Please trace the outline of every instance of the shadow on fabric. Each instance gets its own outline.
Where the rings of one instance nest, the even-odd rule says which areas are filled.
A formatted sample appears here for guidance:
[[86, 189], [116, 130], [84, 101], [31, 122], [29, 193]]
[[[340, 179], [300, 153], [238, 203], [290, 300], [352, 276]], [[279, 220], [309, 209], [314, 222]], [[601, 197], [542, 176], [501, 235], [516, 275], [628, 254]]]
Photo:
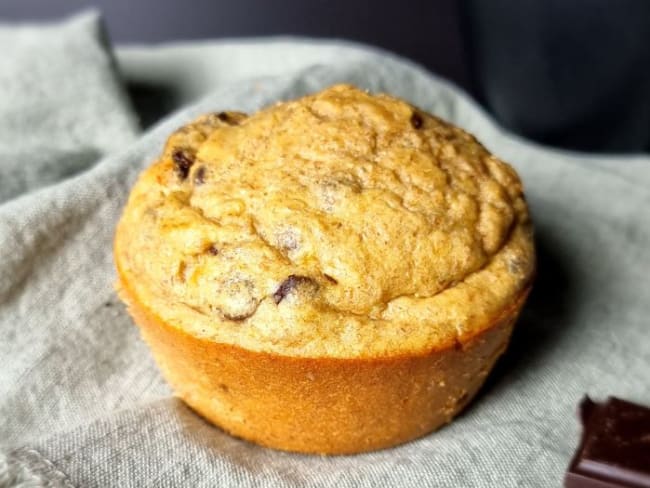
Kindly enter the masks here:
[[569, 273], [569, 268], [564, 261], [566, 257], [560, 255], [561, 245], [556, 238], [539, 226], [536, 230], [535, 240], [537, 259], [537, 274], [531, 293], [515, 326], [508, 349], [498, 361], [485, 383], [467, 409], [471, 409], [473, 405], [486, 396], [491, 395], [501, 388], [505, 387], [525, 370], [533, 368], [546, 352], [552, 350], [562, 337], [571, 321], [573, 310], [571, 303], [576, 290], [575, 278]]

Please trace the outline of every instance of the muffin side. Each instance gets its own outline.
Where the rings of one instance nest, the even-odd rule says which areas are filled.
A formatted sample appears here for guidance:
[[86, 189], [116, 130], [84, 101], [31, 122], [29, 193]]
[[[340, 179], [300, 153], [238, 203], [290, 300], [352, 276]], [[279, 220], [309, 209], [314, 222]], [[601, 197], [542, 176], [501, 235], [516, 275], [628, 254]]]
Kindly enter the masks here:
[[423, 436], [450, 422], [474, 397], [498, 358], [507, 347], [513, 326], [529, 291], [525, 289], [509, 309], [480, 327], [481, 332], [463, 343], [419, 354], [377, 358], [315, 358], [293, 357], [253, 351], [195, 336], [165, 322], [136, 299], [127, 285], [119, 288], [120, 296], [127, 304], [165, 379], [184, 402], [203, 417], [232, 435], [269, 447], [294, 452], [335, 455], [360, 453], [394, 446]]

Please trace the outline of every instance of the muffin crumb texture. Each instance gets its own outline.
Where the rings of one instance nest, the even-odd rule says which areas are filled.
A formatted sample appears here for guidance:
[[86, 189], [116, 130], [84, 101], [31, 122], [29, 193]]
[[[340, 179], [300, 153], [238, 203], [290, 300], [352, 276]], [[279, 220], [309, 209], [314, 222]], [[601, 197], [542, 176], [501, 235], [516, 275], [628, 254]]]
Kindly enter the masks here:
[[146, 170], [135, 185], [118, 228], [115, 246], [117, 265], [137, 299], [166, 322], [199, 337], [248, 349], [292, 356], [356, 358], [419, 353], [465, 343], [489, 326], [489, 319], [514, 300], [528, 287], [534, 266], [531, 228], [520, 182], [515, 172], [462, 130], [388, 95], [372, 95], [347, 85], [338, 85], [311, 96], [273, 106], [250, 116], [237, 112], [222, 112], [202, 117], [173, 133], [158, 161]]

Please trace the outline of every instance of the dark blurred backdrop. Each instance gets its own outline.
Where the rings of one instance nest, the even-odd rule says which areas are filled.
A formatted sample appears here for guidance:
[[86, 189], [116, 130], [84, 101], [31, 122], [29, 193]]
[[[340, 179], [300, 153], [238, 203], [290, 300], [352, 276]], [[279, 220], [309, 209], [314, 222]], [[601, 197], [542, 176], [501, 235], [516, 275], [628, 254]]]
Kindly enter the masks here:
[[462, 87], [493, 113], [499, 122], [515, 132], [546, 144], [582, 150], [639, 152], [650, 150], [650, 0], [412, 0], [399, 2], [382, 0], [244, 0], [234, 1], [196, 0], [95, 0], [1, 0], [0, 19], [7, 21], [48, 19], [57, 18], [94, 5], [103, 12], [113, 41], [142, 43], [213, 38], [288, 34], [350, 39], [379, 46], [411, 58]]

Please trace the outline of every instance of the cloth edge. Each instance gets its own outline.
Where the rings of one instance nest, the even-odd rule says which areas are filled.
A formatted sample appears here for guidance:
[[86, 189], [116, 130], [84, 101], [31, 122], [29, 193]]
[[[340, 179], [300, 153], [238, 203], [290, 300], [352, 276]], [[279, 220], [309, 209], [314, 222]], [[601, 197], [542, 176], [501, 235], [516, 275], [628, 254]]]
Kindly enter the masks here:
[[55, 488], [74, 488], [67, 475], [61, 471], [49, 460], [34, 449], [28, 448], [19, 448], [6, 454], [0, 453], [0, 487], [4, 488], [15, 487], [26, 487], [45, 486]]

